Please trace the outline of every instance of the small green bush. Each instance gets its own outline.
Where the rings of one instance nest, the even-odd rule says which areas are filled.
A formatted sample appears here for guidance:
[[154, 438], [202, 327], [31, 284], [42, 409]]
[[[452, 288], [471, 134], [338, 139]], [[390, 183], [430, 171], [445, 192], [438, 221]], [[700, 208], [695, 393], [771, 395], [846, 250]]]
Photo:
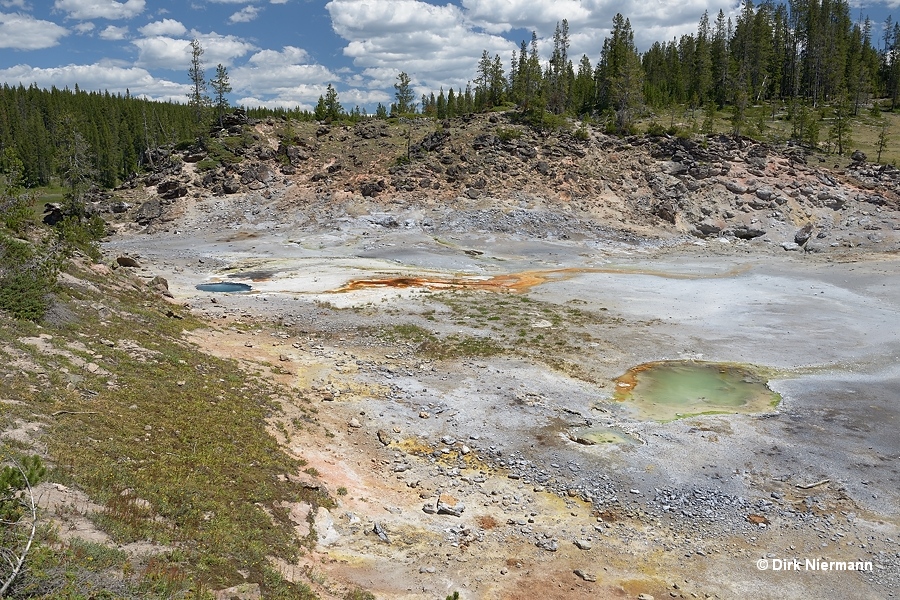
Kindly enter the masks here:
[[53, 284], [41, 275], [26, 272], [10, 274], [0, 280], [0, 309], [8, 313], [18, 320], [40, 321], [50, 306], [50, 289]]
[[502, 127], [496, 129], [496, 136], [503, 142], [507, 142], [521, 138], [523, 134], [521, 130], [516, 128], [508, 128]]

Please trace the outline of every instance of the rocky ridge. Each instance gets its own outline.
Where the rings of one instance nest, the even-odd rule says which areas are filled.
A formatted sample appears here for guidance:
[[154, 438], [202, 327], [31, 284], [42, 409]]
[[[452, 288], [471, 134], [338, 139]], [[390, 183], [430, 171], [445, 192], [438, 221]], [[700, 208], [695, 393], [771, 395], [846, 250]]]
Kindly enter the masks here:
[[157, 153], [152, 173], [128, 182], [113, 196], [93, 203], [94, 208], [134, 227], [156, 231], [183, 213], [185, 204], [199, 200], [215, 201], [221, 210], [245, 212], [250, 224], [264, 216], [277, 222], [324, 223], [348, 215], [368, 214], [373, 223], [385, 227], [414, 226], [435, 231], [480, 231], [513, 233], [563, 239], [617, 230], [659, 239], [685, 236], [767, 242], [788, 251], [824, 252], [832, 248], [862, 248], [878, 252], [900, 249], [900, 169], [868, 163], [859, 151], [846, 169], [825, 168], [825, 158], [794, 145], [770, 146], [747, 138], [650, 136], [619, 138], [591, 130], [545, 132], [515, 123], [512, 115], [491, 114], [437, 123], [429, 118], [393, 123], [370, 120], [351, 126], [269, 121], [233, 123], [213, 137], [233, 150], [235, 161], [213, 168], [199, 168], [209, 156], [195, 147], [173, 154]]

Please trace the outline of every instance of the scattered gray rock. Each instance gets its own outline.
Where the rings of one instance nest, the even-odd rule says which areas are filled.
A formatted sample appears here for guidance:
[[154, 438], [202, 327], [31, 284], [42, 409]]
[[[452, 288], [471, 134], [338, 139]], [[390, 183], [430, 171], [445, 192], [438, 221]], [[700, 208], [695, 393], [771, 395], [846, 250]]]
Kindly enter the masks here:
[[795, 243], [801, 246], [807, 243], [811, 236], [812, 235], [813, 227], [812, 223], [808, 223], [795, 233], [794, 240]]
[[386, 532], [381, 524], [376, 521], [373, 525], [373, 531], [379, 539], [386, 543], [386, 544], [390, 544], [390, 540]]
[[451, 506], [438, 499], [435, 507], [436, 511], [436, 514], [443, 515], [448, 515], [457, 517], [461, 516], [465, 509], [464, 503], [458, 503], [454, 506]]
[[748, 240], [765, 235], [766, 231], [759, 226], [749, 225], [738, 225], [733, 230], [733, 234], [736, 238]]
[[596, 582], [597, 580], [596, 575], [587, 572], [581, 569], [574, 570], [574, 574], [583, 580], [587, 582]]
[[725, 184], [726, 189], [732, 193], [740, 195], [744, 194], [748, 192], [748, 187], [738, 182], [729, 180]]

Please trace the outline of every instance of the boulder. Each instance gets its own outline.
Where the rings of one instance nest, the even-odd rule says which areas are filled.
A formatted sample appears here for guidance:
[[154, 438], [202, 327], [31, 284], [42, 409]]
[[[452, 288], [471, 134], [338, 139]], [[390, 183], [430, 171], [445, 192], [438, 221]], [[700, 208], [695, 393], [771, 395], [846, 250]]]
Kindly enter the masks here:
[[661, 164], [661, 170], [664, 174], [675, 176], [684, 174], [689, 172], [689, 168], [688, 165], [678, 162], [672, 161], [666, 161]]
[[116, 258], [116, 262], [119, 266], [123, 267], [136, 268], [140, 267], [139, 263], [133, 258], [124, 255]]
[[709, 218], [706, 218], [696, 225], [697, 231], [704, 236], [717, 235], [721, 233], [722, 229], [721, 225]]
[[734, 228], [732, 232], [735, 237], [740, 239], [749, 240], [765, 235], [766, 231], [759, 226], [753, 225], [739, 225]]
[[748, 192], [748, 187], [738, 182], [734, 181], [727, 181], [725, 184], [726, 189], [731, 192], [739, 195], [744, 194]]
[[771, 188], [765, 187], [761, 187], [756, 190], [755, 194], [759, 199], [767, 202], [771, 200], [774, 196], [774, 192]]
[[802, 246], [810, 239], [812, 235], [813, 227], [812, 223], [808, 223], [796, 232], [794, 236], [794, 241], [797, 245]]
[[229, 177], [222, 182], [222, 189], [225, 194], [232, 194], [237, 193], [240, 189], [240, 181], [233, 177]]
[[360, 192], [365, 197], [374, 197], [385, 190], [386, 186], [384, 180], [378, 180], [376, 181], [366, 181], [360, 184]]
[[143, 203], [137, 211], [136, 218], [137, 222], [145, 224], [162, 216], [162, 206], [158, 198], [154, 198]]

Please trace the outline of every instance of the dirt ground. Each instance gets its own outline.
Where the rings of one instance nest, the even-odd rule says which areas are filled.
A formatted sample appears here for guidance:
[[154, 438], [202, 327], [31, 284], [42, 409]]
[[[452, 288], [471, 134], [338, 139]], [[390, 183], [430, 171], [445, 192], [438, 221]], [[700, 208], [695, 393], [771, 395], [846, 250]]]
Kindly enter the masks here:
[[[164, 230], [149, 235], [125, 227], [105, 245], [111, 257], [125, 253], [139, 261], [141, 277], [165, 276], [175, 300], [210, 320], [210, 328], [190, 335], [199, 350], [266, 367], [272, 377], [298, 390], [316, 409], [316, 424], [306, 424], [307, 413], [289, 404], [272, 429], [287, 451], [307, 461], [340, 505], [316, 515], [317, 549], [295, 565], [279, 565], [286, 577], [307, 580], [326, 598], [358, 585], [383, 598], [442, 598], [458, 589], [463, 598], [888, 598], [900, 593], [900, 418], [900, 260], [895, 253], [788, 253], [761, 240], [657, 238], [615, 232], [565, 239], [464, 231], [434, 236], [413, 213], [398, 214], [394, 226], [352, 212], [326, 225], [281, 218], [226, 216], [212, 198], [199, 200]], [[764, 414], [703, 415], [666, 422], [648, 420], [630, 404], [613, 401], [614, 379], [636, 364], [675, 359], [742, 363], [761, 369], [784, 401]], [[602, 427], [620, 435], [619, 443], [582, 445], [568, 436], [580, 427]], [[214, 281], [249, 283], [250, 293], [201, 293], [194, 286]], [[462, 338], [473, 344], [449, 355], [436, 351]], [[864, 571], [827, 570], [829, 561], [858, 565]], [[296, 506], [298, 534], [304, 534], [306, 506]]]

